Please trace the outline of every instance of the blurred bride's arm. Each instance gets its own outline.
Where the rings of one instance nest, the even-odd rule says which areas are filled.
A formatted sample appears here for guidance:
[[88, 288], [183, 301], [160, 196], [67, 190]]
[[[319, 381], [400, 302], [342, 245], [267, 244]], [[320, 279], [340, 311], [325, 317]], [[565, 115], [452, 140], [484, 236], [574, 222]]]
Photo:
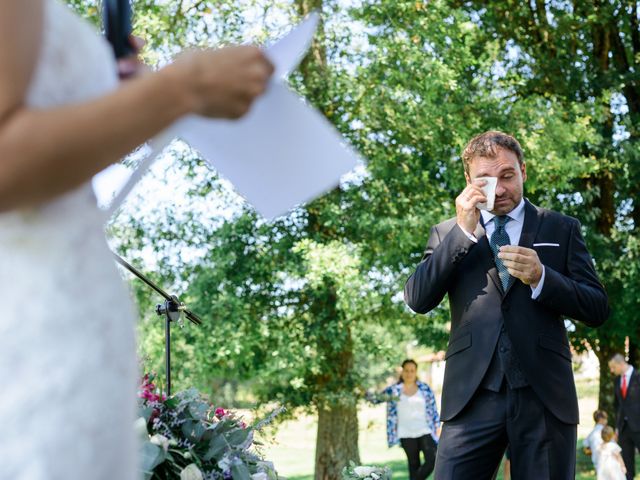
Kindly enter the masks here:
[[0, 133], [0, 212], [40, 203], [71, 189], [86, 181], [94, 174], [117, 160], [185, 114], [195, 113], [212, 117], [237, 118], [247, 112], [253, 100], [264, 91], [273, 69], [258, 48], [246, 46], [190, 52], [162, 70], [125, 82], [117, 91], [93, 101], [46, 110], [33, 109], [26, 106], [24, 100], [38, 57], [42, 32], [43, 0], [0, 0]]

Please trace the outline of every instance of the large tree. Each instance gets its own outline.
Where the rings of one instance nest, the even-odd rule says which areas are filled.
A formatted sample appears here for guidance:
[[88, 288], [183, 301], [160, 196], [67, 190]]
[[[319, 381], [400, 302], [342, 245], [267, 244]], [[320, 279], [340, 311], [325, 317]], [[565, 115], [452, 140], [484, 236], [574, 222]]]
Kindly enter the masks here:
[[[316, 478], [336, 479], [348, 461], [359, 461], [357, 403], [374, 376], [387, 369], [390, 362], [397, 363], [403, 353], [401, 342], [411, 337], [401, 320], [408, 318], [400, 300], [392, 297], [397, 287], [397, 278], [366, 261], [361, 246], [348, 237], [349, 224], [342, 215], [345, 191], [356, 187], [347, 183], [285, 218], [269, 223], [259, 220], [253, 212], [232, 199], [225, 207], [227, 218], [207, 209], [222, 192], [221, 185], [193, 154], [183, 146], [172, 149], [173, 160], [186, 167], [181, 170], [193, 183], [193, 190], [184, 193], [188, 199], [181, 209], [166, 205], [142, 215], [142, 210], [133, 207], [130, 221], [118, 222], [111, 228], [120, 249], [130, 257], [145, 251], [154, 253], [160, 272], [153, 277], [166, 284], [189, 285], [184, 298], [207, 319], [202, 329], [188, 328], [174, 336], [175, 383], [180, 387], [193, 383], [212, 391], [217, 401], [221, 378], [250, 381], [254, 396], [261, 401], [280, 400], [288, 406], [305, 408], [318, 414]], [[339, 26], [334, 22], [325, 36], [324, 25], [291, 85], [328, 116], [331, 106], [340, 100], [338, 76], [326, 51], [337, 42]], [[153, 365], [161, 363], [161, 323], [150, 321], [143, 326], [142, 346]], [[293, 22], [317, 8], [330, 18], [335, 5], [298, 1], [295, 10], [285, 10]], [[136, 284], [142, 310], [149, 313], [153, 302], [146, 291]], [[181, 258], [183, 252], [189, 252], [193, 259]]]

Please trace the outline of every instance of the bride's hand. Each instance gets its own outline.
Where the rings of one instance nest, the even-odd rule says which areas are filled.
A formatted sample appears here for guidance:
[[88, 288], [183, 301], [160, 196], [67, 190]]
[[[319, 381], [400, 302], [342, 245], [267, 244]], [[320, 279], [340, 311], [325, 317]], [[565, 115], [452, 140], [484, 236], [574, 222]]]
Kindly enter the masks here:
[[139, 53], [146, 43], [142, 38], [132, 35], [129, 38], [129, 42], [135, 52], [131, 55], [118, 60], [118, 73], [121, 80], [124, 80], [145, 73], [149, 68], [144, 64], [139, 55]]
[[176, 61], [165, 69], [178, 74], [181, 79], [182, 88], [190, 98], [191, 109], [194, 113], [210, 117], [227, 118], [238, 118], [247, 113], [254, 100], [264, 92], [274, 69], [260, 48], [253, 46], [232, 46], [224, 48], [191, 51], [181, 54]]

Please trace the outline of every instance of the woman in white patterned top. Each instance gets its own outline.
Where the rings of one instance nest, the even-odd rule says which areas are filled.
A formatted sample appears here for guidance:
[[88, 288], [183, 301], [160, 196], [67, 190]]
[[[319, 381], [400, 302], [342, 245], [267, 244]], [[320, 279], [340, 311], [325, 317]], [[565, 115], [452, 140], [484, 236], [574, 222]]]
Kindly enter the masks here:
[[379, 403], [383, 398], [387, 403], [387, 439], [389, 447], [400, 444], [407, 457], [410, 480], [425, 480], [434, 469], [440, 422], [435, 396], [428, 384], [417, 379], [417, 363], [411, 359], [407, 359], [402, 364], [402, 372], [398, 382], [386, 388], [382, 393], [382, 399], [374, 399], [374, 403]]

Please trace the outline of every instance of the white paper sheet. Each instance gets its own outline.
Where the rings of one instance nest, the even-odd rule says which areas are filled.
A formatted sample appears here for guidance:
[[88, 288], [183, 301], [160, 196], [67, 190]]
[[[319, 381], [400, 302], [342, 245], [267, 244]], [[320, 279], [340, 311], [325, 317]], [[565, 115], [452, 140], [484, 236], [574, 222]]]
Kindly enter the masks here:
[[338, 184], [340, 176], [356, 166], [358, 156], [345, 142], [325, 117], [307, 105], [283, 84], [278, 82], [273, 84], [263, 96], [257, 100], [248, 115], [237, 121], [209, 120], [194, 116], [183, 121], [178, 129], [181, 137], [201, 154], [212, 166], [233, 183], [237, 190], [266, 218], [272, 218], [282, 214], [297, 205], [312, 199]]
[[286, 78], [298, 65], [311, 45], [312, 40], [317, 27], [319, 18], [317, 13], [313, 12], [303, 21], [284, 37], [265, 49], [265, 54], [274, 66], [273, 80], [277, 81]]
[[359, 156], [344, 140], [328, 120], [287, 87], [284, 82], [286, 75], [295, 69], [309, 47], [318, 23], [318, 18], [315, 12], [283, 38], [265, 50], [266, 56], [274, 63], [275, 71], [266, 93], [256, 100], [250, 112], [239, 120], [217, 120], [194, 116], [182, 119], [152, 141], [153, 152], [141, 165], [110, 207], [110, 214], [117, 209], [133, 186], [172, 138], [180, 137], [194, 148], [221, 174], [230, 180], [238, 191], [266, 218], [272, 218], [283, 214], [295, 206], [310, 200], [337, 185], [341, 176], [356, 166]]

